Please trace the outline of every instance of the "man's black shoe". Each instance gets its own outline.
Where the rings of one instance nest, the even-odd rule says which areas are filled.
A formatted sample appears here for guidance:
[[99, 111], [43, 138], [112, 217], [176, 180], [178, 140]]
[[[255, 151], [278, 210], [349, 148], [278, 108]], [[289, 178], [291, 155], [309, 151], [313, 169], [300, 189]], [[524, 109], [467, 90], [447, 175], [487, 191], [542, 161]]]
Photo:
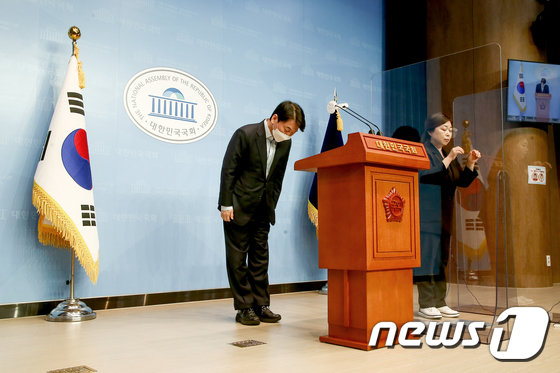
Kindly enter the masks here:
[[261, 322], [270, 323], [274, 323], [278, 322], [281, 318], [281, 315], [273, 313], [270, 309], [269, 306], [257, 306], [254, 308], [256, 314]]
[[248, 309], [244, 309], [238, 310], [236, 317], [236, 322], [238, 322], [244, 325], [258, 325], [260, 324], [259, 317], [257, 316], [252, 308], [246, 308]]

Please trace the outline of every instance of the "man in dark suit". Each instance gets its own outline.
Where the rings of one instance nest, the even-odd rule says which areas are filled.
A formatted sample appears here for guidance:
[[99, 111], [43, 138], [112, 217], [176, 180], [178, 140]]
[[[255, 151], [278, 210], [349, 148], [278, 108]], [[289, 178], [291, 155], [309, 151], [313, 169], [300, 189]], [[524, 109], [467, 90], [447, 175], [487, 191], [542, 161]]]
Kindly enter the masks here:
[[305, 127], [305, 119], [303, 111], [298, 104], [288, 101], [284, 101], [278, 105], [270, 117], [258, 123], [246, 125], [236, 130], [230, 141], [222, 163], [219, 202], [219, 208], [223, 221], [226, 249], [226, 261], [228, 277], [234, 301], [234, 307], [237, 311], [236, 321], [246, 325], [257, 325], [261, 322], [278, 322], [282, 317], [270, 311], [270, 296], [268, 290], [268, 267], [269, 257], [268, 236], [270, 228], [275, 222], [275, 208], [280, 194], [291, 145], [291, 137], [298, 129], [303, 132]]
[[548, 94], [549, 92], [549, 88], [547, 84], [546, 83], [546, 79], [544, 78], [542, 78], [540, 84], [537, 84], [536, 89], [536, 93], [544, 93]]

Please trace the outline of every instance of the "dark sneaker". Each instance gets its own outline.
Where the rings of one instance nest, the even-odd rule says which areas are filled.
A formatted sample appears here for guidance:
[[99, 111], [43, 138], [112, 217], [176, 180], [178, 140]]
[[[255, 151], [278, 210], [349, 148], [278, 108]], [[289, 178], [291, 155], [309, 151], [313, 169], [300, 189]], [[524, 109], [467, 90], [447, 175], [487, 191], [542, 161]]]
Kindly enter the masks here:
[[238, 312], [236, 316], [236, 322], [238, 322], [244, 325], [258, 325], [260, 324], [259, 317], [257, 316], [252, 308], [248, 308], [246, 309], [238, 310]]
[[274, 323], [278, 322], [281, 318], [281, 315], [273, 313], [270, 309], [269, 306], [258, 306], [254, 307], [255, 312], [261, 322], [270, 323]]

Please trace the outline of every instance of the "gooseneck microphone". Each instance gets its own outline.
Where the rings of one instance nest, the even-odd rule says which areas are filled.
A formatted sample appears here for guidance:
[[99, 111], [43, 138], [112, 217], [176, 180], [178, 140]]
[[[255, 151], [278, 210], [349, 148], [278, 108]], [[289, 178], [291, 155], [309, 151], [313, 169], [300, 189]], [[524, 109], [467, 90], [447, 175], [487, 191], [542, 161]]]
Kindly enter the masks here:
[[349, 108], [349, 103], [340, 103], [340, 104], [333, 100], [327, 104], [327, 110], [329, 114], [333, 114], [337, 108], [341, 109], [356, 119], [363, 123], [367, 125], [370, 129], [369, 134], [375, 134], [373, 127], [377, 128], [377, 135], [383, 136], [382, 132], [379, 127], [356, 112]]

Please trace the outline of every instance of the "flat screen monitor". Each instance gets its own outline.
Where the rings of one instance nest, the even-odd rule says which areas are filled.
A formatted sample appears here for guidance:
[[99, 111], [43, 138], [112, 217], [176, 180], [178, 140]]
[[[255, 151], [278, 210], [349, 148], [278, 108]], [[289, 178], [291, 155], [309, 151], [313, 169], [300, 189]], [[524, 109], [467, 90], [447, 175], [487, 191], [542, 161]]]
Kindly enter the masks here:
[[524, 122], [560, 123], [560, 65], [529, 61], [508, 59], [508, 66], [507, 115], [507, 121]]

